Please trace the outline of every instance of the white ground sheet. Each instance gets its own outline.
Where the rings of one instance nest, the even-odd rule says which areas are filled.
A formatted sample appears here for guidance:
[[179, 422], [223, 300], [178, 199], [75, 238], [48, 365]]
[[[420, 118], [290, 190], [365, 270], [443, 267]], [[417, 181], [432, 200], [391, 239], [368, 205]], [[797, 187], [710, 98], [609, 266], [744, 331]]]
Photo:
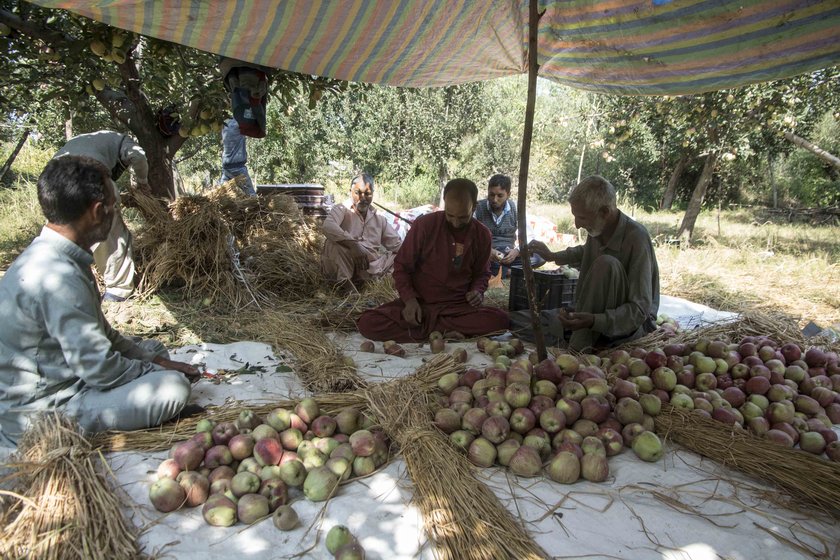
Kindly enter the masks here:
[[[813, 553], [835, 558], [840, 540], [840, 529], [831, 523], [821, 524], [764, 502], [748, 488], [761, 488], [753, 481], [724, 472], [713, 463], [675, 446], [670, 448], [664, 459], [654, 464], [643, 463], [628, 449], [609, 460], [611, 475], [606, 483], [556, 484], [545, 478], [519, 479], [503, 469], [485, 469], [478, 473], [550, 556], [562, 558], [681, 559], [701, 560], [723, 558], [738, 560], [811, 558]], [[301, 499], [294, 503], [303, 525], [288, 533], [277, 531], [269, 519], [253, 526], [238, 524], [230, 528], [215, 528], [204, 524], [199, 507], [164, 515], [155, 511], [148, 501], [148, 489], [164, 453], [119, 453], [110, 454], [111, 465], [121, 486], [135, 504], [127, 512], [138, 526], [146, 529], [140, 540], [146, 552], [179, 559], [239, 558], [331, 558], [322, 541], [327, 530], [335, 524], [346, 524], [362, 543], [369, 559], [402, 559], [434, 557], [424, 536], [420, 512], [411, 504], [412, 490], [404, 462], [399, 458], [373, 476], [345, 485], [326, 506]], [[265, 343], [242, 342], [233, 344], [181, 348], [173, 354], [180, 360], [206, 363], [208, 369], [238, 369], [245, 364], [266, 366], [266, 373], [238, 376], [230, 385], [199, 381], [194, 388], [194, 401], [202, 405], [221, 404], [230, 398], [257, 403], [305, 395], [293, 373], [273, 373], [282, 362]], [[414, 372], [429, 355], [428, 348], [408, 343], [406, 359], [386, 356], [377, 342], [377, 353], [358, 353], [361, 335], [336, 335], [334, 340], [354, 358], [362, 373], [374, 382]], [[690, 328], [704, 321], [728, 320], [731, 316], [677, 298], [663, 297], [661, 311]], [[474, 343], [465, 343], [472, 365], [480, 367], [490, 364], [486, 356], [476, 352]], [[813, 549], [814, 553], [783, 544], [773, 534]], [[830, 539], [828, 550], [812, 534]]]

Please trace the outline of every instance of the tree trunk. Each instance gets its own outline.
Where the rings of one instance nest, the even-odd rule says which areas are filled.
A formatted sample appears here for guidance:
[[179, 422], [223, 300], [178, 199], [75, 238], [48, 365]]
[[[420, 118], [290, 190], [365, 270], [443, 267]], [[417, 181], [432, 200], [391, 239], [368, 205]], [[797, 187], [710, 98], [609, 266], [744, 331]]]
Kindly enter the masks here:
[[790, 132], [785, 132], [784, 137], [796, 145], [811, 152], [824, 161], [839, 169], [840, 169], [840, 158], [837, 157], [829, 153], [818, 146]]
[[767, 156], [768, 162], [768, 169], [769, 179], [771, 186], [772, 192], [773, 208], [778, 208], [778, 198], [777, 185], [775, 181], [773, 170], [773, 160], [772, 153], [768, 152]]
[[25, 143], [30, 133], [30, 129], [25, 129], [15, 148], [10, 155], [0, 171], [0, 182], [8, 171]]
[[670, 210], [672, 206], [675, 195], [677, 185], [688, 162], [688, 156], [686, 153], [682, 153], [671, 175], [662, 199], [660, 206], [660, 210]]
[[444, 187], [449, 180], [449, 176], [448, 169], [445, 163], [440, 163], [438, 169], [439, 191], [439, 195], [438, 206], [442, 209], [444, 205], [443, 196]]
[[685, 240], [687, 244], [690, 244], [691, 239], [696, 220], [701, 210], [703, 199], [713, 176], [715, 166], [717, 157], [717, 152], [713, 150], [708, 153], [702, 172], [697, 182], [688, 205], [684, 218], [678, 232], [678, 237]]
[[[95, 96], [100, 103], [110, 114], [114, 122], [120, 123], [131, 132], [138, 143], [144, 150], [147, 158], [149, 169], [148, 175], [149, 185], [153, 195], [174, 200], [176, 193], [172, 165], [176, 154], [186, 140], [177, 134], [168, 137], [163, 135], [158, 127], [158, 117], [139, 88], [141, 81], [135, 62], [134, 53], [129, 50], [125, 62], [117, 66], [126, 92], [113, 90], [109, 88], [96, 92]], [[195, 98], [191, 103], [187, 111], [193, 120], [199, 112], [199, 99]]]
[[526, 204], [527, 200], [527, 187], [536, 97], [536, 85], [538, 74], [538, 26], [541, 15], [538, 10], [538, 0], [529, 0], [528, 75], [528, 87], [522, 145], [520, 155], [520, 161], [518, 191], [518, 237], [520, 244], [522, 266], [538, 360], [542, 360], [548, 357], [540, 318], [538, 302], [536, 298], [535, 283], [530, 260], [530, 252], [528, 248]]
[[65, 133], [65, 140], [68, 141], [74, 137], [73, 130], [73, 112], [68, 102], [67, 113], [66, 118], [64, 123]]

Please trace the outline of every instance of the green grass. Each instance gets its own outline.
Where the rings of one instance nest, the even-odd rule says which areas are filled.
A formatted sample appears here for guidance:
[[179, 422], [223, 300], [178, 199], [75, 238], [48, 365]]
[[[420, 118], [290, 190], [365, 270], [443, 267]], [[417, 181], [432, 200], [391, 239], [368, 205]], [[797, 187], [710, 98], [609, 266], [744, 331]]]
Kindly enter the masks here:
[[[840, 225], [815, 225], [792, 223], [759, 210], [735, 210], [703, 212], [698, 219], [691, 248], [683, 248], [666, 242], [675, 236], [683, 216], [679, 211], [647, 212], [631, 208], [621, 208], [647, 227], [655, 243], [663, 293], [681, 297], [719, 309], [739, 311], [753, 309], [776, 312], [797, 318], [803, 325], [811, 319], [822, 327], [840, 323]], [[14, 163], [12, 179], [0, 187], [0, 271], [4, 270], [38, 233], [44, 221], [38, 205], [35, 184], [38, 174], [51, 154], [27, 146]], [[527, 210], [530, 215], [538, 215], [555, 222], [560, 233], [575, 233], [574, 222], [567, 204], [530, 203]], [[501, 305], [507, 301], [507, 291], [493, 290], [490, 296]], [[193, 339], [193, 335], [181, 325], [174, 337], [179, 340]], [[125, 217], [132, 227], [139, 223], [130, 208]], [[199, 314], [212, 317], [213, 309], [201, 309]], [[133, 323], [140, 332], [145, 330], [138, 322]], [[144, 311], [150, 312], [159, 302]], [[174, 305], [171, 300], [162, 307]], [[218, 333], [213, 338], [224, 338]]]

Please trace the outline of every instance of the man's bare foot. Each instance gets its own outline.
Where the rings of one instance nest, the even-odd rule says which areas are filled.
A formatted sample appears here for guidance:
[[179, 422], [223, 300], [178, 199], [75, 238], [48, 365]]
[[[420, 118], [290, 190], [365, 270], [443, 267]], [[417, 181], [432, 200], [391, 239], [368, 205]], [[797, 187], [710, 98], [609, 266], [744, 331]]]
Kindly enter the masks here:
[[457, 331], [446, 331], [443, 336], [447, 340], [451, 340], [460, 341], [466, 338], [463, 334]]

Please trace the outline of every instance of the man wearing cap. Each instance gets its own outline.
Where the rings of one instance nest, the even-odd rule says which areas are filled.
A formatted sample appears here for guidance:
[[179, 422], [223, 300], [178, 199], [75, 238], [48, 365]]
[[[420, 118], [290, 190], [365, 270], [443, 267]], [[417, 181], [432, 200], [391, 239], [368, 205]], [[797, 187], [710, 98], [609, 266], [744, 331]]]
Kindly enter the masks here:
[[112, 131], [104, 130], [97, 132], [79, 135], [69, 140], [56, 154], [54, 159], [73, 155], [89, 157], [103, 164], [110, 172], [110, 184], [117, 200], [110, 234], [93, 248], [93, 255], [96, 268], [102, 276], [105, 287], [104, 301], [123, 301], [133, 292], [135, 269], [132, 253], [132, 237], [122, 218], [119, 192], [115, 183], [127, 168], [132, 170], [138, 187], [141, 191], [150, 192], [148, 181], [148, 163], [144, 150], [128, 135]]

